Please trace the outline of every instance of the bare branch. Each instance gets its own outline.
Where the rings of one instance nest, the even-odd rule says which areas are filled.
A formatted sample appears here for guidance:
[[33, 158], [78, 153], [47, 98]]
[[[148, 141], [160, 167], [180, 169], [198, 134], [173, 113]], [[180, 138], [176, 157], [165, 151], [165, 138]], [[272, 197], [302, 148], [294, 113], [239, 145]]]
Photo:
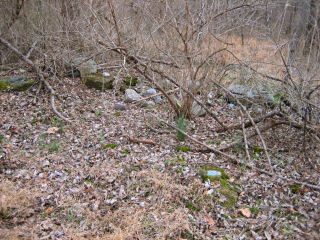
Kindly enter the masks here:
[[50, 93], [50, 97], [51, 105], [53, 112], [60, 118], [66, 121], [67, 122], [71, 122], [70, 120], [66, 118], [58, 112], [55, 106], [54, 98], [55, 92], [48, 82], [45, 79], [43, 74], [40, 70], [39, 67], [30, 60], [23, 55], [19, 50], [12, 46], [9, 42], [4, 39], [0, 37], [0, 43], [1, 43], [5, 46], [11, 50], [16, 54], [24, 61], [33, 68], [33, 69], [36, 73], [40, 79], [40, 82], [43, 82]]

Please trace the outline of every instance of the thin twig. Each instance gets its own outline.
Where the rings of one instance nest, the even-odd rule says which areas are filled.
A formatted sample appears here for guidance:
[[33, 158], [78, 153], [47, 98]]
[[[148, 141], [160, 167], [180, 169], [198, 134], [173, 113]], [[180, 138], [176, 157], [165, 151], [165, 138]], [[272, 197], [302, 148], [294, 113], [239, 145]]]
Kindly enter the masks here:
[[31, 47], [25, 56], [28, 60], [29, 59], [31, 54], [35, 47], [38, 42], [38, 40], [34, 41]]
[[[224, 151], [228, 149], [233, 147], [238, 144], [242, 144], [243, 140], [244, 139], [240, 139], [240, 140], [235, 141], [227, 145], [221, 147], [217, 150]], [[274, 128], [276, 126], [281, 124], [272, 120], [269, 124], [268, 124], [259, 130], [262, 132], [269, 130], [270, 128]], [[247, 136], [247, 139], [251, 138], [257, 135], [257, 133], [255, 132], [252, 133]]]
[[219, 84], [220, 83], [214, 82], [218, 87], [225, 91], [225, 92], [236, 100], [238, 105], [241, 107], [242, 111], [244, 111], [252, 124], [254, 127], [260, 139], [263, 146], [264, 151], [268, 161], [270, 169], [272, 169], [271, 170], [273, 174], [274, 170], [272, 166], [271, 160], [268, 152], [266, 144], [264, 140], [258, 127], [246, 109], [236, 97], [230, 91]]
[[[275, 110], [268, 113], [263, 116], [259, 117], [255, 119], [254, 118], [254, 123], [258, 123], [274, 116], [279, 114], [281, 113], [277, 110]], [[241, 129], [242, 125], [242, 123], [238, 123], [240, 124], [231, 125], [227, 127], [229, 131], [230, 130], [237, 129]], [[247, 128], [252, 126], [252, 122], [249, 120], [244, 123], [246, 129]], [[216, 131], [219, 133], [223, 132], [224, 130], [225, 129], [221, 128]]]
[[243, 138], [245, 146], [245, 150], [247, 157], [248, 161], [251, 162], [251, 159], [250, 154], [248, 149], [248, 145], [246, 133], [245, 129], [244, 118], [243, 113], [240, 109], [240, 113], [241, 115], [240, 119], [242, 126], [242, 128]]
[[310, 188], [320, 191], [320, 186], [311, 184], [304, 182], [289, 178], [278, 175], [274, 173], [269, 172], [265, 170], [254, 167], [246, 166], [250, 169], [263, 173], [276, 178], [279, 178], [288, 182], [292, 182], [309, 187]]
[[[164, 95], [161, 91], [160, 93], [155, 94], [145, 98], [140, 99], [132, 103], [135, 105], [146, 100], [159, 96]], [[170, 90], [165, 93], [169, 94], [173, 93], [179, 90], [179, 88], [175, 88], [177, 89]]]

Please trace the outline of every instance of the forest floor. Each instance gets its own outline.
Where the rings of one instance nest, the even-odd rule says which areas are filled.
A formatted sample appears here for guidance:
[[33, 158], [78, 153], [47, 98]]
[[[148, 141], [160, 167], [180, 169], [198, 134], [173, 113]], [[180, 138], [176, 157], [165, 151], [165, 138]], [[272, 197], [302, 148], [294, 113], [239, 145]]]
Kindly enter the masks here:
[[[251, 170], [250, 165], [270, 171], [268, 162], [262, 150], [260, 139], [256, 137], [249, 138], [251, 161], [246, 160], [244, 148], [239, 145], [225, 152], [238, 158], [240, 164], [235, 164], [224, 157], [208, 152], [198, 151], [204, 148], [187, 139], [180, 143], [175, 131], [153, 118], [151, 114], [156, 115], [174, 124], [173, 114], [165, 101], [155, 107], [147, 108], [132, 106], [126, 111], [117, 112], [114, 108], [115, 103], [122, 101], [123, 95], [117, 90], [99, 91], [86, 88], [79, 79], [67, 79], [51, 82], [58, 95], [57, 106], [71, 120], [71, 124], [60, 122], [52, 112], [48, 97], [43, 91], [35, 101], [36, 86], [25, 92], [0, 93], [0, 124], [0, 239], [7, 239], [285, 239], [319, 239], [320, 217], [320, 193], [316, 190]], [[310, 161], [306, 161], [302, 141], [303, 132], [286, 126], [281, 126], [263, 133], [276, 174], [281, 176], [319, 185], [319, 170], [320, 146], [309, 142], [307, 136], [307, 149]], [[241, 129], [226, 133], [215, 133], [219, 126], [209, 115], [188, 122], [187, 132], [200, 141], [216, 148], [242, 137]], [[218, 97], [211, 108], [227, 126], [239, 122], [237, 106], [231, 108], [222, 97]], [[210, 164], [225, 171], [227, 176], [223, 181], [203, 182], [198, 170]], [[129, 138], [152, 140], [156, 145], [131, 142]]]

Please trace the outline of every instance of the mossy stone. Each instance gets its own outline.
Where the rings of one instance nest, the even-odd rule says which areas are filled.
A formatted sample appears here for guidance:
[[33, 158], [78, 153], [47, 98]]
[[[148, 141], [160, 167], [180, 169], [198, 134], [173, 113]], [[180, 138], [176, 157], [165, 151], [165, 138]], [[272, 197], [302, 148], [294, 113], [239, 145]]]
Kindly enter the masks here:
[[103, 74], [96, 73], [92, 73], [94, 74], [88, 74], [81, 77], [86, 86], [90, 88], [94, 88], [100, 90], [112, 89], [113, 88], [113, 84], [114, 78], [112, 77], [108, 77], [101, 75]]
[[26, 77], [27, 76], [5, 76], [7, 77], [0, 78], [0, 90], [3, 91], [13, 90], [14, 91], [24, 91], [28, 89], [34, 84], [34, 80]]

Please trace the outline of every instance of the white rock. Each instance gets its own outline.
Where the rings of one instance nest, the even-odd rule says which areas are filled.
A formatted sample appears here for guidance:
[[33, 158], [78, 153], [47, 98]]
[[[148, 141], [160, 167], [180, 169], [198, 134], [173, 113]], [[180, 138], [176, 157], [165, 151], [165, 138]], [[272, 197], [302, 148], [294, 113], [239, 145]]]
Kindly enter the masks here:
[[125, 102], [129, 102], [128, 103], [136, 101], [140, 99], [141, 99], [141, 97], [135, 90], [131, 89], [126, 89], [125, 92]]

